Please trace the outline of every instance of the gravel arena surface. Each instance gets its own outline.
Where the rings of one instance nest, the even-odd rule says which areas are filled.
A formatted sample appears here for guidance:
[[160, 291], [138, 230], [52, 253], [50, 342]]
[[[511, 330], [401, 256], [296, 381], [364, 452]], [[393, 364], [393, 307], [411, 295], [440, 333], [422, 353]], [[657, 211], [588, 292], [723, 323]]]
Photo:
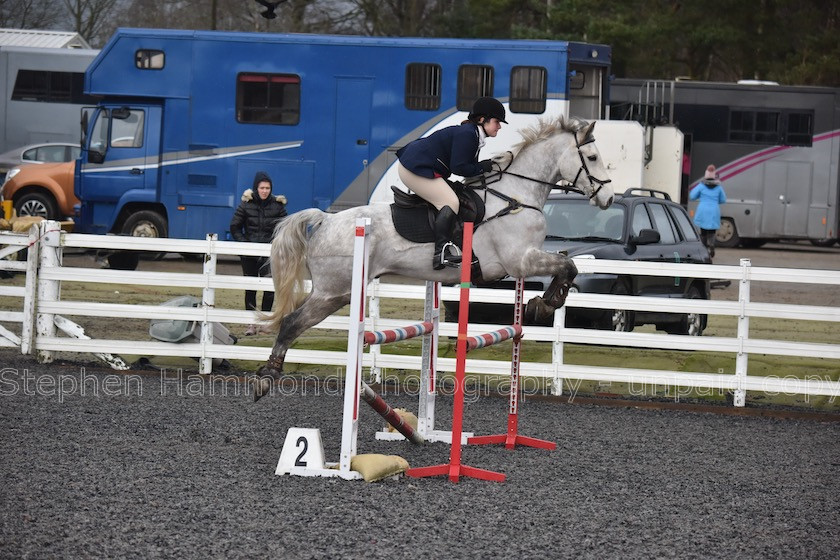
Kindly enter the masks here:
[[[273, 475], [288, 427], [320, 427], [328, 461], [338, 460], [342, 401], [339, 395], [307, 394], [273, 395], [253, 404], [245, 383], [180, 378], [173, 371], [113, 373], [89, 362], [41, 365], [10, 350], [0, 350], [0, 473], [0, 557], [5, 558], [576, 558], [840, 558], [840, 422], [782, 419], [527, 400], [522, 404], [519, 433], [558, 442], [556, 451], [495, 446], [464, 446], [463, 464], [506, 473], [507, 481], [500, 483], [464, 478], [456, 485], [441, 477], [421, 479], [401, 478], [377, 483]], [[362, 404], [358, 452], [402, 455], [413, 467], [448, 463], [449, 445], [375, 441], [374, 434], [384, 423], [374, 411]], [[507, 400], [488, 396], [466, 404], [464, 427], [479, 434], [505, 431]], [[452, 398], [438, 399], [438, 428], [449, 428]], [[416, 410], [416, 397], [385, 395], [390, 404]]]

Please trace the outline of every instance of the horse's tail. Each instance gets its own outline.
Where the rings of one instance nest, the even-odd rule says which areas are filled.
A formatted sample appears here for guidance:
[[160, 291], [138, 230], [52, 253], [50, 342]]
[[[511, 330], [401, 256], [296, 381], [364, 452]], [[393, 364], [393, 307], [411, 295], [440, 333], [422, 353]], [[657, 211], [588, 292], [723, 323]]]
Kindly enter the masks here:
[[272, 242], [270, 263], [275, 291], [274, 307], [271, 312], [262, 315], [261, 319], [269, 322], [275, 331], [284, 317], [297, 309], [305, 297], [304, 286], [306, 267], [306, 250], [309, 231], [321, 223], [326, 214], [320, 210], [314, 208], [295, 213], [281, 221], [276, 228]]

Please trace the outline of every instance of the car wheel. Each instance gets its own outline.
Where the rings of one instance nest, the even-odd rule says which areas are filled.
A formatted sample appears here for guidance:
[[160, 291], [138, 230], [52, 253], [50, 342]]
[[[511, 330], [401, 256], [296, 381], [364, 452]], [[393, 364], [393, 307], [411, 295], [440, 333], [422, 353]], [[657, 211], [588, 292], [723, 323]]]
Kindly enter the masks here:
[[717, 247], [732, 248], [737, 246], [740, 242], [740, 238], [733, 220], [729, 218], [723, 218], [721, 221], [721, 227], [717, 230], [715, 238]]
[[[700, 313], [689, 313], [681, 316], [677, 324], [668, 326], [664, 330], [670, 334], [677, 334], [693, 336], [701, 336], [707, 321], [707, 316]], [[700, 292], [695, 286], [689, 289], [686, 299], [702, 299]]]
[[[615, 310], [606, 310], [599, 328], [603, 330], [610, 330], [618, 332], [630, 332], [634, 329], [635, 313], [631, 310], [613, 309]], [[610, 293], [614, 295], [628, 295], [630, 292], [625, 282], [620, 279], [613, 287]]]
[[16, 198], [14, 206], [18, 216], [39, 216], [49, 220], [57, 220], [61, 217], [58, 215], [57, 204], [51, 195], [41, 192], [30, 191]]
[[[122, 228], [122, 234], [138, 237], [163, 238], [167, 237], [167, 232], [166, 221], [159, 213], [148, 210], [143, 210], [132, 213], [125, 221]], [[156, 260], [160, 260], [165, 256], [166, 252], [151, 252], [142, 254], [146, 257]]]

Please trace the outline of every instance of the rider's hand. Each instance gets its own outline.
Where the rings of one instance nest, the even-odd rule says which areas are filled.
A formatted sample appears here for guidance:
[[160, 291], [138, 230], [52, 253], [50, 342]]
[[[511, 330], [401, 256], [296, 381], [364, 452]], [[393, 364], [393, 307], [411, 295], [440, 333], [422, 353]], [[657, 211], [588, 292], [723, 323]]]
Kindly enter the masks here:
[[479, 164], [482, 168], [483, 172], [487, 173], [488, 172], [492, 171], [492, 164], [493, 164], [492, 160], [487, 159], [489, 160], [484, 160], [479, 162]]

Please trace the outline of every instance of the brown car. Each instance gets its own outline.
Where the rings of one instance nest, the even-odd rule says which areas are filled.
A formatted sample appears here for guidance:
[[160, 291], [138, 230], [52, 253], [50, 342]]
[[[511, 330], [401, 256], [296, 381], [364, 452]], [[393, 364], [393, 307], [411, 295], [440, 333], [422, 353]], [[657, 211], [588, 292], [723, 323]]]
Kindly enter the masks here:
[[58, 220], [74, 215], [74, 205], [80, 204], [74, 193], [74, 161], [59, 163], [47, 163], [36, 165], [27, 165], [11, 170], [8, 174], [10, 178], [2, 185], [2, 200], [12, 200], [14, 208], [19, 216], [26, 215], [41, 216], [47, 219]]

